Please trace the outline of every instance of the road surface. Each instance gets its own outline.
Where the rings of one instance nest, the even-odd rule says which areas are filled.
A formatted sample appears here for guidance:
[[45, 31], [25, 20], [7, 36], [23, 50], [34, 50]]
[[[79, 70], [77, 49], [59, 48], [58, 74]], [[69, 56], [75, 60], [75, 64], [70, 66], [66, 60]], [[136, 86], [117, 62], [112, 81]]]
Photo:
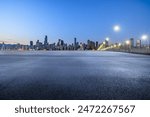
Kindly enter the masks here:
[[113, 52], [87, 51], [46, 51], [28, 52], [30, 51], [22, 52], [11, 52], [7, 51], [5, 52], [0, 52], [0, 99], [37, 99], [53, 99], [69, 99], [74, 100], [83, 99], [90, 100], [88, 99], [102, 100], [100, 99], [107, 100], [124, 100], [133, 99], [137, 100], [142, 99], [150, 99], [150, 56], [125, 53]]

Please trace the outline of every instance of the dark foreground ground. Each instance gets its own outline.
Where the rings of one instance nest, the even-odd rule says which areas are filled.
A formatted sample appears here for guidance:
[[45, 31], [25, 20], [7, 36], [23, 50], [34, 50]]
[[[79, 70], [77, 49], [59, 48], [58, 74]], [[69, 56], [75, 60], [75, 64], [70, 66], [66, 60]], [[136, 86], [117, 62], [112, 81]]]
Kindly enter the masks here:
[[0, 99], [72, 99], [101, 99], [105, 100], [110, 99], [150, 99], [150, 56], [124, 53], [114, 52], [98, 52], [94, 51], [66, 52], [47, 52], [43, 51], [41, 52], [0, 52]]

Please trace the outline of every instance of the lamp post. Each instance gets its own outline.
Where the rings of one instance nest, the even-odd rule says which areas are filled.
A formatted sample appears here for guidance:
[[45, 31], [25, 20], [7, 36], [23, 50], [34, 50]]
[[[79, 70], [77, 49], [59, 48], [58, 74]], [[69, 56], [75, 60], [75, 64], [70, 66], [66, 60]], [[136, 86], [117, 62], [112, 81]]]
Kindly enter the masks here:
[[115, 25], [113, 28], [115, 32], [119, 32], [121, 29], [119, 25]]
[[127, 41], [125, 42], [127, 46], [128, 52], [130, 49], [129, 50], [130, 41], [129, 40], [125, 40]]
[[107, 38], [104, 40], [109, 41], [110, 40], [109, 37], [105, 37]]
[[110, 38], [108, 37], [107, 36], [105, 40], [106, 44], [106, 47], [109, 47], [109, 42]]

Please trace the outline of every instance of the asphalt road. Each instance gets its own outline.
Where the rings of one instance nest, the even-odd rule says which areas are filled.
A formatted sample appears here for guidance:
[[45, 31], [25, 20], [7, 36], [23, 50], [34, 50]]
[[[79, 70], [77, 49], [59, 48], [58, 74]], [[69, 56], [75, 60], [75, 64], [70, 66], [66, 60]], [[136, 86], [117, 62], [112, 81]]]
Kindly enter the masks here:
[[0, 52], [0, 99], [49, 99], [64, 99], [62, 100], [69, 99], [83, 99], [90, 100], [88, 99], [109, 100], [116, 99], [120, 100], [133, 99], [137, 100], [144, 99], [150, 99], [150, 56], [125, 53], [114, 52], [80, 51], [74, 51], [69, 52], [65, 51], [41, 51], [36, 52]]

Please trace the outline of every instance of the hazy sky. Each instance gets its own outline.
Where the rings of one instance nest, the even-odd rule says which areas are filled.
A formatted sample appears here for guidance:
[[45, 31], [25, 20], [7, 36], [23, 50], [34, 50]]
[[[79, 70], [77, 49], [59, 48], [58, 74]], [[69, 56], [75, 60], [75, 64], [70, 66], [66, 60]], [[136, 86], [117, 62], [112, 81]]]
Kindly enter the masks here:
[[[88, 38], [95, 41], [103, 41], [106, 37], [110, 37], [112, 42], [118, 41], [119, 42], [131, 37], [138, 38], [143, 34], [150, 34], [150, 0], [0, 0], [0, 41], [20, 42], [24, 43], [24, 42], [28, 43], [30, 39], [34, 41], [38, 40], [43, 41], [45, 35], [48, 35], [49, 43], [56, 42], [60, 38], [64, 40], [64, 41], [68, 43], [72, 43], [74, 37], [77, 37], [78, 41], [86, 42]], [[113, 26], [117, 24], [121, 26], [121, 31], [117, 33], [113, 31]]]

